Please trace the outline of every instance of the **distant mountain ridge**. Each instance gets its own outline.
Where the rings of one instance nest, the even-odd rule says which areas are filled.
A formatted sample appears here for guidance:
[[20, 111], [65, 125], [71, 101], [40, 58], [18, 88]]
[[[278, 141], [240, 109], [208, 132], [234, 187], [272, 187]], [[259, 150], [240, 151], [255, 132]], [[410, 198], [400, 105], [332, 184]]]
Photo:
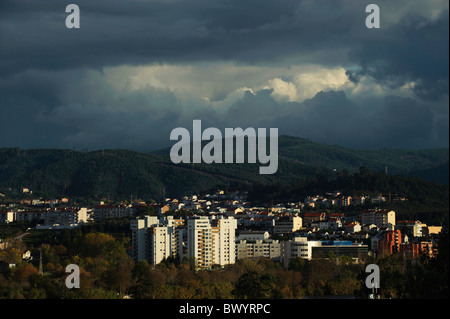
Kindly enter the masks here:
[[281, 158], [290, 158], [298, 160], [309, 165], [317, 166], [319, 165], [334, 169], [346, 169], [350, 171], [357, 171], [359, 167], [364, 166], [375, 171], [383, 170], [387, 167], [388, 173], [397, 174], [408, 174], [415, 171], [440, 167], [449, 164], [449, 149], [440, 148], [436, 149], [411, 150], [391, 149], [366, 150], [347, 148], [340, 146], [315, 143], [305, 139], [287, 136], [281, 136], [279, 144], [279, 153]]
[[153, 152], [143, 152], [124, 150], [100, 150], [87, 152], [57, 149], [36, 149], [24, 150], [16, 148], [0, 148], [0, 189], [28, 187], [36, 192], [52, 196], [123, 198], [149, 198], [160, 199], [164, 196], [177, 196], [211, 189], [219, 185], [226, 185], [230, 183], [245, 184], [257, 183], [266, 184], [282, 182], [289, 183], [300, 177], [315, 176], [319, 170], [325, 174], [333, 174], [333, 170], [354, 172], [363, 166], [375, 171], [387, 170], [388, 174], [400, 174], [410, 176], [416, 176], [448, 185], [449, 149], [411, 150], [360, 150], [331, 145], [315, 143], [305, 139], [287, 136], [279, 136], [279, 161], [278, 172], [273, 175], [260, 175], [258, 171], [260, 164], [173, 164], [168, 156], [170, 148]]

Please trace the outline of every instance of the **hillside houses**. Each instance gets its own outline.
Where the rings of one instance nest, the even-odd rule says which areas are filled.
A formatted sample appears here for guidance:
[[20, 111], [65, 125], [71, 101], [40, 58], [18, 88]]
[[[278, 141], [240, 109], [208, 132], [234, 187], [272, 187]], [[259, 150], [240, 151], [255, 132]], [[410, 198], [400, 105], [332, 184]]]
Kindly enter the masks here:
[[305, 212], [303, 218], [304, 225], [305, 224], [311, 224], [317, 222], [324, 221], [326, 216], [324, 212]]
[[380, 228], [386, 228], [393, 229], [395, 225], [396, 220], [394, 211], [386, 210], [372, 209], [362, 211], [361, 216], [361, 223], [368, 225], [373, 224]]
[[[370, 252], [374, 254], [402, 253], [415, 258], [423, 252], [431, 256], [435, 253], [434, 236], [442, 229], [436, 226], [428, 226], [417, 220], [408, 220], [396, 221], [395, 210], [366, 209], [363, 205], [370, 199], [365, 196], [352, 197], [343, 195], [338, 192], [328, 193], [323, 196], [308, 196], [304, 202], [272, 203], [264, 206], [255, 206], [247, 200], [246, 193], [235, 192], [227, 194], [221, 190], [213, 194], [183, 196], [179, 198], [167, 198], [160, 202], [104, 203], [90, 207], [51, 207], [47, 203], [43, 206], [13, 207], [0, 207], [0, 223], [38, 223], [40, 228], [54, 228], [75, 227], [92, 222], [99, 223], [112, 219], [127, 218], [133, 221], [136, 217], [140, 220], [150, 220], [155, 233], [151, 240], [155, 243], [163, 237], [166, 244], [171, 243], [170, 252], [166, 246], [166, 253], [155, 259], [159, 261], [174, 253], [172, 251], [184, 251], [188, 248], [182, 244], [186, 242], [187, 228], [190, 220], [197, 220], [198, 226], [207, 219], [211, 230], [217, 231], [218, 223], [232, 223], [233, 227], [225, 226], [228, 232], [235, 232], [222, 239], [228, 244], [231, 237], [233, 242], [228, 253], [233, 252], [233, 258], [227, 255], [230, 261], [245, 258], [269, 258], [288, 264], [290, 259], [297, 257], [309, 259], [329, 255], [338, 256], [346, 253], [356, 261], [361, 259]], [[351, 214], [333, 211], [333, 205], [344, 206], [356, 205], [361, 206], [361, 210], [352, 210]], [[178, 221], [176, 226], [172, 223], [172, 219]], [[311, 204], [317, 205], [313, 210]]]
[[331, 208], [334, 206], [338, 207], [359, 206], [363, 206], [369, 203], [372, 204], [381, 204], [391, 200], [394, 202], [404, 201], [408, 200], [404, 197], [398, 196], [394, 196], [393, 198], [387, 197], [380, 194], [372, 196], [366, 195], [353, 196], [343, 195], [340, 192], [336, 191], [334, 192], [329, 192], [324, 195], [311, 195], [306, 197], [304, 201], [305, 207], [310, 208], [319, 208], [317, 207]]
[[28, 224], [39, 224], [40, 227], [46, 226], [47, 227], [51, 226], [68, 227], [88, 223], [90, 219], [91, 211], [86, 208], [70, 207], [61, 207], [59, 208], [50, 208], [38, 210], [16, 209], [4, 212], [0, 212], [0, 223], [9, 223], [14, 222]]
[[95, 207], [93, 216], [95, 221], [99, 221], [114, 218], [118, 218], [129, 217], [133, 216], [133, 210], [131, 205], [127, 205], [120, 203], [122, 204], [115, 204], [111, 205], [107, 204], [102, 204]]

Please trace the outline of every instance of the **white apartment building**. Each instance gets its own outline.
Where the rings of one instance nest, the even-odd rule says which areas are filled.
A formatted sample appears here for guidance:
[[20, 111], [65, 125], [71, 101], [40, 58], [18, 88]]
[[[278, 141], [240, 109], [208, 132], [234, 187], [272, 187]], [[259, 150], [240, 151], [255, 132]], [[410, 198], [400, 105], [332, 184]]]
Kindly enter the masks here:
[[410, 234], [414, 237], [422, 237], [422, 232], [423, 224], [418, 220], [403, 220], [398, 222], [395, 228], [398, 229], [402, 230], [402, 233], [404, 233], [406, 229], [406, 234], [407, 233]]
[[280, 259], [284, 267], [288, 267], [291, 259], [298, 257], [310, 260], [312, 257], [312, 247], [321, 246], [323, 241], [308, 241], [308, 237], [296, 237], [292, 239], [294, 240], [284, 241], [281, 244], [281, 250]]
[[133, 210], [131, 206], [132, 205], [128, 205], [119, 204], [115, 205], [99, 205], [95, 207], [94, 212], [94, 220], [98, 221], [112, 218], [116, 218], [129, 217], [133, 215]]
[[132, 254], [133, 258], [138, 262], [144, 259], [151, 265], [157, 265], [165, 259], [172, 256], [175, 257], [182, 251], [182, 245], [180, 233], [180, 229], [184, 224], [184, 220], [177, 220], [170, 216], [161, 218], [159, 221], [157, 216], [146, 216], [142, 219], [130, 220], [130, 227], [132, 231], [132, 245], [133, 249]]
[[87, 208], [68, 208], [63, 210], [56, 209], [50, 210], [44, 213], [43, 212], [44, 225], [50, 226], [53, 225], [62, 225], [67, 226], [74, 225], [82, 223], [87, 223], [88, 215]]
[[209, 268], [213, 264], [212, 257], [212, 230], [210, 221], [208, 217], [196, 217], [188, 220], [187, 239], [187, 258], [195, 258], [196, 267], [203, 268]]
[[[217, 250], [213, 250], [213, 259], [215, 263], [221, 266], [224, 266], [228, 264], [235, 264], [235, 234], [237, 227], [237, 222], [235, 218], [231, 217], [225, 218], [225, 217], [212, 220], [213, 228], [213, 240], [215, 240], [217, 244], [216, 246]], [[214, 238], [214, 233], [219, 234], [218, 238]], [[218, 229], [218, 233], [214, 228]]]
[[177, 256], [181, 260], [183, 257], [183, 250], [184, 246], [183, 244], [183, 240], [185, 221], [184, 219], [174, 219], [173, 216], [165, 216], [160, 219], [160, 223], [164, 226], [168, 227], [170, 231], [168, 234], [170, 237], [171, 244], [170, 248], [171, 252], [171, 256]]
[[147, 229], [146, 235], [147, 239], [146, 246], [147, 244], [146, 254], [146, 258], [148, 263], [152, 265], [158, 264], [168, 257], [172, 256], [172, 239], [173, 227], [159, 226], [155, 225]]
[[14, 222], [15, 220], [15, 212], [13, 211], [1, 211], [0, 214], [0, 223], [7, 223]]
[[239, 234], [236, 239], [238, 241], [243, 240], [254, 241], [259, 240], [263, 241], [268, 240], [270, 236], [269, 232], [265, 231], [240, 231]]
[[215, 264], [222, 266], [235, 263], [235, 232], [237, 228], [237, 223], [235, 219], [230, 216], [226, 218], [221, 216], [218, 218], [203, 216], [188, 219], [187, 226], [187, 258], [194, 258], [197, 268], [202, 269], [209, 269]]
[[147, 260], [147, 238], [146, 234], [148, 228], [158, 225], [158, 218], [154, 216], [146, 216], [141, 219], [136, 218], [136, 219], [130, 221], [130, 226], [132, 234], [132, 256], [136, 262], [143, 260]]
[[364, 211], [361, 215], [361, 224], [366, 225], [374, 224], [375, 225], [380, 228], [385, 228], [394, 229], [394, 227], [396, 223], [395, 211], [381, 210], [366, 210], [368, 211]]
[[285, 234], [289, 234], [296, 231], [301, 229], [302, 225], [302, 218], [297, 216], [291, 216], [287, 217], [282, 217], [276, 220], [273, 232], [276, 235]]
[[261, 240], [249, 241], [242, 239], [244, 240], [236, 240], [236, 259], [253, 258], [262, 258], [279, 259], [281, 250], [281, 243], [277, 240]]
[[142, 219], [131, 220], [130, 225], [132, 233], [132, 256], [137, 262], [145, 259], [150, 265], [155, 265], [167, 258], [171, 256], [177, 256], [181, 260], [184, 258], [194, 258], [197, 268], [202, 269], [209, 269], [214, 265], [218, 265], [223, 266], [235, 263], [235, 232], [237, 228], [237, 221], [232, 217], [213, 217], [204, 216], [191, 218], [187, 220], [187, 226], [183, 219], [175, 219], [171, 216], [165, 216], [160, 219], [154, 216], [146, 216]]

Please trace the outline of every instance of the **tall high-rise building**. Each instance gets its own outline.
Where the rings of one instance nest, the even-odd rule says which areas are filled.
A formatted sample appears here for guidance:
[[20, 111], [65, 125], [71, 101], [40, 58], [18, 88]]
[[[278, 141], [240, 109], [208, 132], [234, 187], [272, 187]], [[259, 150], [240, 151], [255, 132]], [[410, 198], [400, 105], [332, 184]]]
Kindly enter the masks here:
[[214, 263], [222, 266], [235, 263], [235, 234], [237, 227], [237, 221], [234, 217], [229, 217], [225, 218], [225, 217], [212, 220], [213, 228], [213, 238], [217, 244], [216, 246], [217, 250], [213, 250]]
[[146, 216], [141, 219], [136, 218], [136, 219], [130, 221], [130, 226], [132, 234], [132, 256], [136, 262], [143, 260], [147, 260], [147, 229], [153, 226], [158, 225], [158, 218], [154, 216]]
[[222, 266], [235, 263], [235, 232], [237, 228], [237, 221], [232, 217], [219, 217], [219, 218], [204, 216], [191, 218], [187, 220], [187, 226], [183, 219], [175, 219], [171, 216], [167, 216], [160, 219], [156, 217], [145, 216], [143, 219], [135, 219], [130, 222], [130, 227], [132, 231], [133, 258], [137, 261], [146, 260], [150, 265], [155, 265], [169, 257], [175, 257], [180, 259], [189, 258], [195, 261], [195, 264], [198, 269], [209, 269], [214, 265], [218, 265]]
[[146, 254], [146, 259], [149, 264], [154, 265], [159, 263], [168, 257], [172, 256], [172, 248], [171, 250], [172, 242], [172, 237], [173, 227], [169, 227], [158, 225], [154, 225], [147, 229], [146, 235], [147, 239], [146, 243], [147, 247]]
[[183, 258], [183, 254], [184, 244], [183, 239], [185, 231], [185, 219], [176, 219], [172, 216], [164, 216], [160, 221], [163, 226], [167, 227], [167, 235], [169, 236], [170, 244], [170, 248], [169, 246], [170, 252], [168, 256], [175, 257], [180, 260]]
[[187, 223], [188, 226], [187, 231], [187, 256], [190, 260], [195, 258], [196, 267], [201, 268], [210, 268], [213, 262], [212, 259], [212, 230], [210, 221], [208, 217], [202, 217], [194, 218], [189, 219]]
[[195, 260], [196, 267], [200, 269], [209, 269], [214, 265], [218, 265], [223, 266], [235, 263], [235, 232], [237, 228], [237, 221], [232, 217], [222, 217], [216, 218], [203, 216], [188, 219], [187, 236], [187, 257]]

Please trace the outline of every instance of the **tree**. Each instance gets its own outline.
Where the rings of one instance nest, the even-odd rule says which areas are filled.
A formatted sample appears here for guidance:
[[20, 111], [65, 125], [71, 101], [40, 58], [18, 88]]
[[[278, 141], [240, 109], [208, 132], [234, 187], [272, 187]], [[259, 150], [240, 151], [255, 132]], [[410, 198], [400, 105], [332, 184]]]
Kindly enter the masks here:
[[20, 251], [13, 247], [10, 247], [0, 252], [0, 261], [4, 261], [10, 264], [17, 264], [21, 262], [22, 260], [22, 254]]
[[304, 270], [305, 264], [306, 264], [306, 260], [304, 258], [296, 257], [294, 258], [292, 258], [289, 262], [289, 270], [300, 271]]
[[0, 274], [5, 275], [3, 276], [8, 276], [10, 272], [10, 270], [8, 262], [0, 260]]
[[22, 262], [12, 269], [10, 278], [14, 281], [22, 283], [26, 283], [31, 275], [39, 275], [39, 271], [33, 265], [28, 263]]
[[258, 299], [262, 298], [262, 287], [259, 276], [256, 272], [249, 272], [242, 275], [238, 280], [235, 286], [233, 293], [238, 299]]
[[239, 278], [235, 286], [233, 293], [237, 298], [242, 299], [251, 299], [274, 298], [280, 298], [282, 295], [280, 290], [276, 286], [276, 281], [274, 276], [268, 273], [260, 275], [256, 272], [252, 271], [244, 274]]
[[151, 268], [147, 262], [146, 260], [142, 260], [137, 263], [135, 263], [132, 273], [133, 279], [137, 281], [138, 282], [146, 281], [147, 280], [151, 270]]
[[103, 281], [106, 287], [111, 290], [116, 291], [121, 295], [125, 294], [128, 289], [133, 285], [133, 280], [131, 271], [133, 267], [133, 262], [130, 260], [122, 260], [118, 262], [116, 267], [105, 272], [103, 277]]

